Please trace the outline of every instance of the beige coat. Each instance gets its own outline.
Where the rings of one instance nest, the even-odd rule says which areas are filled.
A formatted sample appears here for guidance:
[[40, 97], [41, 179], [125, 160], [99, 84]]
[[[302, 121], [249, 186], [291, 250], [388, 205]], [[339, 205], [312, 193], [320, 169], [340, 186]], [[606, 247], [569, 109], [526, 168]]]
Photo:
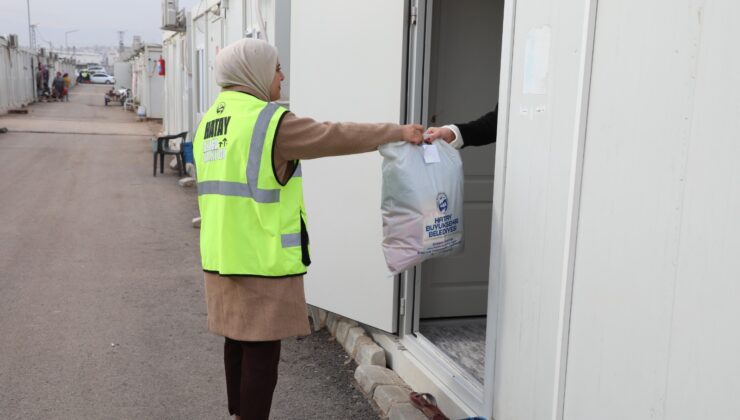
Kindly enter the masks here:
[[[205, 272], [205, 282], [209, 330], [216, 334], [242, 341], [269, 341], [310, 333], [307, 315], [302, 276], [276, 279], [245, 276], [233, 276], [225, 277]], [[401, 139], [401, 127], [396, 124], [321, 123], [308, 118], [299, 118], [289, 112], [282, 120], [277, 133], [274, 160], [276, 171], [283, 183], [292, 171], [292, 160], [317, 158], [375, 151], [379, 145]], [[312, 182], [309, 177], [303, 182]], [[310, 221], [310, 208], [308, 216]]]

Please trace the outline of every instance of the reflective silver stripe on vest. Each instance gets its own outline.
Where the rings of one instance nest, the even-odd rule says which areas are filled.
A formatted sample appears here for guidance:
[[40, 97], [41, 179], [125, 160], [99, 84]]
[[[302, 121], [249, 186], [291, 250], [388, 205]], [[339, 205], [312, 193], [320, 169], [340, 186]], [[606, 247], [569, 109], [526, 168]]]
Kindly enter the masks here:
[[215, 194], [251, 198], [260, 203], [277, 203], [280, 199], [280, 189], [268, 190], [258, 189], [258, 182], [261, 164], [261, 159], [268, 127], [273, 116], [280, 106], [274, 103], [268, 103], [260, 112], [254, 127], [250, 147], [250, 152], [247, 165], [247, 184], [224, 181], [206, 181], [198, 183], [198, 195]]
[[273, 116], [279, 107], [276, 103], [269, 102], [260, 113], [255, 124], [251, 141], [250, 150], [247, 168], [247, 185], [252, 191], [252, 198], [261, 203], [272, 203], [279, 202], [280, 194], [280, 189], [270, 190], [262, 190], [258, 188], [258, 182], [261, 164], [262, 154], [268, 127]]
[[281, 237], [282, 247], [285, 248], [292, 247], [301, 246], [301, 233], [295, 233], [293, 234], [283, 234]]
[[301, 165], [299, 162], [298, 165], [295, 171], [294, 172], [292, 177], [302, 177], [302, 172]]
[[251, 197], [251, 190], [248, 189], [246, 184], [222, 181], [204, 181], [197, 184], [199, 195], [210, 194], [214, 194], [230, 196]]

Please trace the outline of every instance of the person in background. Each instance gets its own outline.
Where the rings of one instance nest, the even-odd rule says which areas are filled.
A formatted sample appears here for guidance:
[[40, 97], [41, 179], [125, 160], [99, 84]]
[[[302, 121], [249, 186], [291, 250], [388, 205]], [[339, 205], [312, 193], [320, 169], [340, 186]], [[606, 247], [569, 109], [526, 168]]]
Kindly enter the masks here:
[[[201, 121], [193, 140], [194, 159], [197, 169], [198, 204], [201, 216], [200, 247], [205, 286], [209, 331], [225, 337], [224, 358], [229, 413], [239, 418], [254, 420], [268, 419], [277, 378], [282, 338], [310, 334], [302, 279], [311, 262], [305, 209], [303, 204], [301, 160], [375, 151], [381, 144], [402, 140], [415, 144], [421, 143], [423, 128], [419, 125], [340, 123], [321, 122], [298, 116], [272, 102], [279, 99], [283, 78], [276, 49], [263, 40], [242, 39], [222, 49], [215, 60], [215, 80], [222, 90]], [[354, 176], [358, 174], [336, 173], [337, 177]], [[337, 200], [342, 200], [341, 192], [337, 191]], [[342, 89], [339, 85], [325, 89]]]
[[497, 105], [492, 111], [475, 120], [466, 123], [446, 125], [441, 127], [429, 127], [425, 133], [425, 141], [430, 143], [434, 140], [441, 138], [456, 148], [459, 149], [466, 146], [481, 146], [495, 143], [496, 139], [498, 111]]
[[45, 97], [43, 75], [43, 65], [39, 63], [38, 68], [36, 74], [36, 82], [37, 96], [40, 98]]
[[50, 76], [48, 67], [44, 65], [42, 68], [42, 74], [44, 90], [48, 92], [50, 88], [49, 86]]
[[71, 80], [67, 72], [63, 74], [64, 86], [64, 100], [69, 103], [69, 89], [71, 84]]
[[84, 69], [80, 71], [77, 81], [79, 83], [88, 83], [90, 78], [90, 74], [89, 73], [86, 69]]
[[55, 77], [52, 83], [53, 87], [52, 93], [54, 98], [58, 101], [63, 101], [63, 95], [65, 83], [63, 78], [61, 72], [57, 72]]
[[49, 85], [49, 74], [48, 69], [44, 64], [39, 63], [38, 71], [37, 76], [37, 84], [38, 96], [44, 98], [48, 100], [50, 96]]

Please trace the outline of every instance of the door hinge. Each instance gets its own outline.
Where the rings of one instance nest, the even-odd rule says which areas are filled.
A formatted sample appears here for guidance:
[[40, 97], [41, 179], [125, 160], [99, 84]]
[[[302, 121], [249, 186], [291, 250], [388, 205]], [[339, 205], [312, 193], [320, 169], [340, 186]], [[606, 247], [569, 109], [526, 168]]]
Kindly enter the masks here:
[[401, 298], [400, 301], [399, 310], [399, 314], [401, 315], [405, 315], [406, 302], [406, 298]]
[[416, 6], [412, 6], [410, 12], [410, 25], [416, 25], [417, 21], [418, 9]]

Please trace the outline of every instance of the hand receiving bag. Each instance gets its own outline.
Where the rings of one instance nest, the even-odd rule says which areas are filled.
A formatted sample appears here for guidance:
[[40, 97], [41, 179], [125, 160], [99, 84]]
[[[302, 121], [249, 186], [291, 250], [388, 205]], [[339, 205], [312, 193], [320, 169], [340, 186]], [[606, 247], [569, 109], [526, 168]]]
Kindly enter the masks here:
[[430, 258], [450, 255], [462, 251], [464, 246], [463, 235], [463, 187], [464, 177], [461, 157], [458, 151], [441, 139], [430, 145], [417, 146], [404, 142], [391, 143], [379, 146], [379, 152], [384, 158], [382, 167], [383, 179], [382, 191], [383, 249], [388, 268], [394, 275]]

